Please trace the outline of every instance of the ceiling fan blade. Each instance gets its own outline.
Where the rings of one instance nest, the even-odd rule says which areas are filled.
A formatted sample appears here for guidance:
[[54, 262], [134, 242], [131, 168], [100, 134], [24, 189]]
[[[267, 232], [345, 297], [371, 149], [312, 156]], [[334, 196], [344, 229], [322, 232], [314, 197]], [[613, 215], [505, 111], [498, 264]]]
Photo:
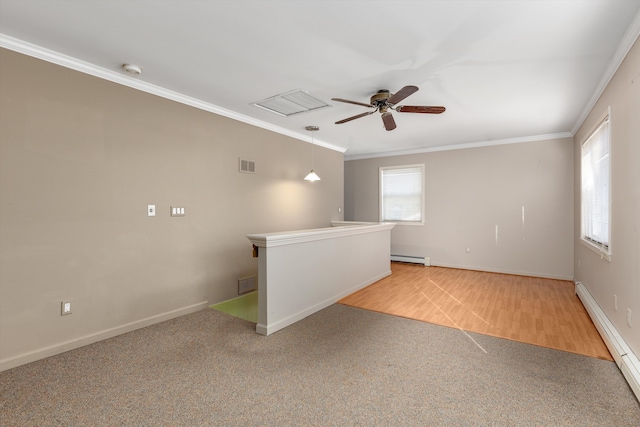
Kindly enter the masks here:
[[394, 111], [405, 113], [418, 113], [437, 114], [441, 114], [446, 110], [445, 107], [439, 106], [397, 106]]
[[373, 105], [344, 99], [338, 98], [330, 98], [334, 101], [336, 101], [346, 103], [363, 106], [366, 107], [373, 107]]
[[384, 126], [387, 131], [390, 131], [395, 129], [396, 128], [396, 124], [394, 119], [391, 113], [387, 112], [386, 112], [381, 115]]
[[387, 102], [390, 104], [396, 104], [407, 97], [418, 91], [420, 89], [416, 86], [405, 86], [397, 92], [390, 97], [388, 98]]
[[363, 117], [370, 115], [377, 111], [377, 109], [375, 110], [363, 113], [335, 122], [335, 124], [341, 124]]

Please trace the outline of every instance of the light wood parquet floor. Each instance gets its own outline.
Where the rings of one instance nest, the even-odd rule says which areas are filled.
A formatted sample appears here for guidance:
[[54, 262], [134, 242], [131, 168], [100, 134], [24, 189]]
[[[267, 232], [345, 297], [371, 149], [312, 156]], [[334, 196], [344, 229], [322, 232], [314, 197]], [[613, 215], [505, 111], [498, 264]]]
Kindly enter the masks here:
[[570, 352], [607, 360], [613, 360], [584, 307], [575, 293], [574, 283], [569, 281], [437, 267], [428, 267], [392, 262], [392, 275], [338, 301], [342, 304], [459, 329]]

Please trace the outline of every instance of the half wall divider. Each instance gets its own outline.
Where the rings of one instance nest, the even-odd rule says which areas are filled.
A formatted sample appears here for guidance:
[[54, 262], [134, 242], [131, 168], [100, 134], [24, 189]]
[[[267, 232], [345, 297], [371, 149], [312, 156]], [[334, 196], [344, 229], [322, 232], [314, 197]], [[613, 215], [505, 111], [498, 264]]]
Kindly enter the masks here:
[[336, 227], [263, 234], [251, 234], [246, 237], [258, 248], [258, 322], [255, 329], [259, 334], [268, 335], [294, 323], [336, 302], [340, 299], [391, 274], [390, 263], [390, 233], [395, 224], [385, 223], [359, 223], [335, 222]]

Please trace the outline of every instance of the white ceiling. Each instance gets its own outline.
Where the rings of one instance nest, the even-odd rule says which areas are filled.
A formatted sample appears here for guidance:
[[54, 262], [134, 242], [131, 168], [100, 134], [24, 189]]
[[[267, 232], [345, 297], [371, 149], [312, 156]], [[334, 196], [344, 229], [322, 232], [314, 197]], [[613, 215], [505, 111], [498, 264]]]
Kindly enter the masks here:
[[[145, 90], [156, 93], [308, 141], [307, 125], [319, 126], [314, 142], [345, 152], [346, 159], [497, 143], [525, 141], [572, 135], [640, 31], [640, 0], [378, 1], [317, 1], [73, 0], [0, 0], [0, 45]], [[334, 122], [369, 110], [364, 107], [331, 101], [334, 96], [366, 103], [378, 89], [398, 90], [406, 85], [417, 85], [420, 90], [401, 102], [406, 105], [442, 105], [448, 109], [442, 115], [393, 113], [398, 129], [386, 132], [378, 113], [337, 126]], [[284, 118], [255, 107], [250, 103], [296, 89], [303, 89], [333, 106]], [[123, 62], [141, 65], [143, 74], [135, 79], [121, 71]]]

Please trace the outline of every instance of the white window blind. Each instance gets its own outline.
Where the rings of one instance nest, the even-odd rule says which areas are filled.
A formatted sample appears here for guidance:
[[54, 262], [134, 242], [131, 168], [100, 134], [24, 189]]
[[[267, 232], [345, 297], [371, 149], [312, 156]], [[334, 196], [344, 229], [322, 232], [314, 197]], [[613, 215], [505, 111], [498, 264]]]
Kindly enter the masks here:
[[609, 115], [607, 115], [583, 144], [581, 152], [581, 238], [590, 245], [593, 246], [603, 254], [610, 254], [610, 128]]
[[395, 221], [421, 223], [423, 220], [423, 165], [407, 165], [409, 166], [391, 167], [380, 167], [380, 186], [381, 196], [380, 221]]

